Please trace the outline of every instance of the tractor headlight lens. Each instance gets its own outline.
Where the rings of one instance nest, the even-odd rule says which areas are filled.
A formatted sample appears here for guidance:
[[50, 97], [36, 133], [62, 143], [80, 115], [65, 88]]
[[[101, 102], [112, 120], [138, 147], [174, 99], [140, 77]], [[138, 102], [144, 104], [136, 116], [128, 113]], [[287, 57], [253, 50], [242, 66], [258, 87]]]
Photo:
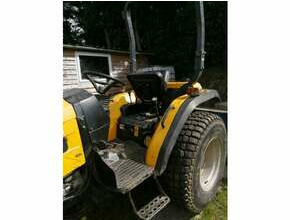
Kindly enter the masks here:
[[69, 193], [70, 192], [72, 191], [72, 185], [70, 184], [63, 184], [63, 194], [65, 198]]
[[80, 192], [84, 186], [84, 180], [81, 175], [79, 171], [79, 170], [72, 173], [72, 174], [68, 176], [63, 179], [63, 198], [64, 200], [77, 196]]
[[68, 197], [72, 194], [74, 186], [73, 188], [73, 174], [63, 179], [63, 195], [64, 199]]

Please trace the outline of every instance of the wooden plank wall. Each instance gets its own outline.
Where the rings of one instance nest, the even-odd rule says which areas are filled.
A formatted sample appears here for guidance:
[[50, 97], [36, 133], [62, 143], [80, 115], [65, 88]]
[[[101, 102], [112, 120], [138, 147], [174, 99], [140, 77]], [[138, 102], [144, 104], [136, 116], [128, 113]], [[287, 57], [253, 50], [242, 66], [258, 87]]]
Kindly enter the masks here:
[[[77, 60], [75, 56], [75, 50], [70, 50], [64, 49], [63, 54], [63, 89], [76, 88], [82, 88], [87, 90], [90, 92], [96, 92], [90, 82], [80, 82], [79, 80], [77, 66]], [[111, 53], [112, 69], [112, 76], [117, 78], [126, 83], [126, 88], [129, 89], [130, 87], [126, 77], [128, 73], [128, 68], [129, 58], [129, 54]], [[148, 66], [148, 58], [144, 55], [138, 55], [137, 59], [138, 63], [138, 67], [143, 67]], [[108, 94], [112, 94], [120, 91], [120, 89], [114, 88], [109, 91]]]

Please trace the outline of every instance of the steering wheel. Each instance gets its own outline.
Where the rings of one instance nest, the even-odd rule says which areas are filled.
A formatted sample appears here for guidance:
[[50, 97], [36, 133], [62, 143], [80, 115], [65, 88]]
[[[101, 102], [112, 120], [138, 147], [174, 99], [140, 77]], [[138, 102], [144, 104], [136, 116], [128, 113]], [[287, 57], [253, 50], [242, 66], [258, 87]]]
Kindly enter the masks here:
[[[85, 76], [86, 80], [87, 79], [91, 82], [97, 92], [101, 94], [105, 94], [107, 91], [113, 87], [122, 87], [126, 85], [121, 81], [120, 80], [113, 77], [109, 76], [106, 74], [101, 73], [93, 71], [85, 71], [81, 73]], [[105, 82], [103, 81], [99, 81], [95, 79], [92, 78], [92, 76], [95, 76], [105, 78], [110, 81]], [[104, 87], [103, 89], [99, 89], [96, 84], [104, 85]]]

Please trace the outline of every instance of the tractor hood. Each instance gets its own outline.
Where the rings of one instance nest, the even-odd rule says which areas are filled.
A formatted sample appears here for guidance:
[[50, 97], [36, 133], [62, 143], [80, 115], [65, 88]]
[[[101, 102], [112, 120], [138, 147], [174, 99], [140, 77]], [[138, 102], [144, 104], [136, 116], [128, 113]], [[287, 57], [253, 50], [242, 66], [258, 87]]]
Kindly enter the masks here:
[[63, 101], [63, 139], [64, 145], [63, 150], [64, 148], [63, 157], [63, 176], [65, 177], [76, 169], [83, 165], [85, 162], [85, 157], [84, 155], [82, 143], [78, 126], [75, 112], [71, 104], [70, 104], [64, 100]]
[[63, 102], [63, 122], [70, 121], [68, 120], [75, 119], [76, 117], [75, 113], [72, 106], [72, 105], [67, 102], [64, 99]]

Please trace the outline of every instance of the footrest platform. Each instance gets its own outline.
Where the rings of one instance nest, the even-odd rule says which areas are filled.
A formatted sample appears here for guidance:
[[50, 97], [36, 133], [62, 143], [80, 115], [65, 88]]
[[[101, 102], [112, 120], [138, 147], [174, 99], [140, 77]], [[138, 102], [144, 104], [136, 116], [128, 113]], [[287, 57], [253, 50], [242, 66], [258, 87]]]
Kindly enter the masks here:
[[129, 159], [121, 159], [110, 165], [112, 166], [111, 167], [115, 173], [117, 185], [117, 187], [121, 192], [125, 193], [130, 191], [141, 183], [148, 178], [153, 175], [153, 168], [152, 168], [148, 166]]

